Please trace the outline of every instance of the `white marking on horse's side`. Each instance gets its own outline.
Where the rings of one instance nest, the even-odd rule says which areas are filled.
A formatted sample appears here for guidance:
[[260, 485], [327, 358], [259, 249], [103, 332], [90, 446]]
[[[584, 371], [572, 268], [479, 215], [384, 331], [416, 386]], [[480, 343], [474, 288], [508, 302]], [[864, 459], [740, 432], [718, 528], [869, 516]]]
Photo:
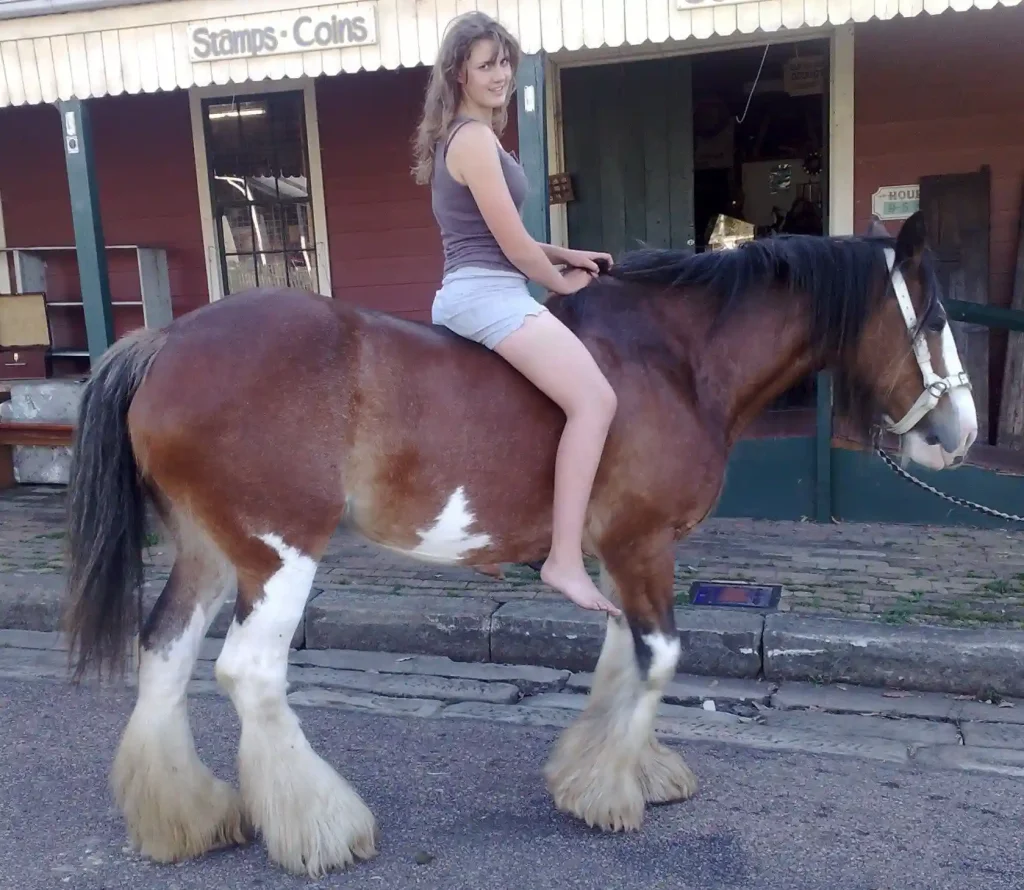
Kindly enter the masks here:
[[475, 520], [475, 516], [470, 509], [463, 485], [459, 486], [449, 497], [444, 507], [430, 528], [417, 530], [421, 541], [409, 554], [420, 559], [445, 563], [455, 563], [461, 560], [466, 554], [491, 544], [491, 537], [484, 533], [471, 534], [468, 530]]
[[651, 650], [652, 658], [648, 673], [649, 679], [659, 686], [663, 686], [671, 677], [677, 666], [681, 651], [681, 644], [678, 636], [669, 636], [659, 631], [643, 635], [643, 640]]
[[259, 538], [279, 555], [282, 566], [264, 583], [263, 594], [240, 624], [236, 618], [230, 627], [216, 665], [217, 678], [231, 696], [242, 723], [238, 762], [242, 796], [255, 826], [262, 831], [272, 860], [292, 871], [318, 877], [331, 868], [344, 867], [375, 852], [375, 820], [363, 801], [345, 780], [312, 749], [286, 696], [289, 646], [309, 596], [318, 563], [272, 533]]

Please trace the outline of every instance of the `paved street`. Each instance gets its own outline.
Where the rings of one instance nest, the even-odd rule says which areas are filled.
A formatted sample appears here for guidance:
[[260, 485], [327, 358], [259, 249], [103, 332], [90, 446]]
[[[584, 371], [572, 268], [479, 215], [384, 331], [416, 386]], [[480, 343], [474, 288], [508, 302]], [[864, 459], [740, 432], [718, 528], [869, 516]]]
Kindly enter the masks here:
[[[1022, 703], [986, 704], [943, 695], [906, 695], [786, 683], [779, 691], [763, 683], [680, 677], [669, 699], [698, 706], [666, 705], [658, 727], [667, 743], [680, 746], [703, 786], [689, 803], [650, 809], [640, 835], [604, 837], [553, 811], [539, 772], [557, 731], [578, 710], [589, 678], [539, 668], [444, 664], [445, 660], [341, 652], [293, 653], [293, 698], [312, 744], [351, 780], [377, 814], [384, 832], [380, 857], [348, 873], [309, 883], [286, 875], [270, 865], [260, 844], [177, 866], [154, 866], [126, 850], [122, 825], [107, 790], [107, 769], [134, 698], [130, 688], [69, 687], [62, 679], [62, 656], [45, 635], [20, 637], [37, 646], [20, 649], [10, 632], [0, 650], [0, 839], [0, 890], [116, 890], [237, 890], [261, 887], [414, 888], [540, 890], [726, 890], [1019, 890], [1024, 864], [1024, 759]], [[210, 682], [213, 643], [198, 666], [190, 710], [199, 753], [218, 775], [232, 782], [239, 725], [230, 704]], [[709, 699], [718, 705], [713, 713], [699, 707]], [[309, 658], [339, 667], [309, 666]]]

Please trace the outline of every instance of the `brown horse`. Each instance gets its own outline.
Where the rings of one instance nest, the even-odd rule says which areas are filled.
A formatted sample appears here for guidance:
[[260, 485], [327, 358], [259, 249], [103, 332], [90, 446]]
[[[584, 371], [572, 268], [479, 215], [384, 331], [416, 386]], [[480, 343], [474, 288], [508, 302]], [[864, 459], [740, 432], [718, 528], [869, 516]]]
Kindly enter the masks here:
[[[112, 766], [112, 785], [133, 844], [158, 862], [180, 860], [261, 832], [273, 862], [311, 877], [376, 854], [377, 821], [354, 789], [312, 749], [286, 699], [288, 649], [326, 546], [342, 517], [379, 545], [440, 563], [474, 565], [541, 561], [549, 546], [554, 454], [563, 419], [559, 409], [492, 353], [447, 332], [294, 290], [246, 292], [203, 307], [159, 331], [137, 331], [107, 350], [84, 390], [70, 485], [70, 596], [68, 626], [79, 678], [91, 663], [121, 665], [137, 625], [131, 597], [141, 584], [146, 497], [174, 537], [177, 555], [169, 580], [139, 635], [138, 697]], [[655, 711], [681, 651], [673, 616], [674, 545], [711, 512], [722, 489], [729, 451], [743, 428], [770, 401], [814, 368], [834, 368], [841, 392], [869, 428], [876, 414], [903, 436], [904, 451], [924, 465], [940, 467], [960, 462], [976, 436], [975, 408], [945, 318], [918, 215], [906, 223], [898, 237], [779, 237], [714, 254], [645, 249], [627, 256], [582, 292], [546, 304], [588, 344], [618, 393], [619, 404], [590, 504], [585, 545], [600, 562], [604, 590], [622, 606], [623, 618], [609, 619], [588, 708], [560, 739], [544, 772], [556, 807], [604, 830], [637, 830], [647, 803], [687, 799], [697, 782], [681, 757], [653, 737]], [[196, 755], [186, 710], [186, 688], [202, 640], [219, 605], [236, 588], [235, 615], [215, 668], [240, 717], [239, 790], [214, 777]]]

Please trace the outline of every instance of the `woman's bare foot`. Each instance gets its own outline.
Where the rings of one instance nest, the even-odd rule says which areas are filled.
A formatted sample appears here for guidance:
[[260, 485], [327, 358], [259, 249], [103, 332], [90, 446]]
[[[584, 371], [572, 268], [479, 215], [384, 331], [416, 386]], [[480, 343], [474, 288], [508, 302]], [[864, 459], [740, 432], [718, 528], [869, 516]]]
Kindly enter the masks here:
[[549, 559], [541, 568], [540, 572], [542, 581], [560, 592], [571, 601], [584, 609], [607, 612], [616, 617], [622, 612], [600, 592], [582, 565], [567, 569]]

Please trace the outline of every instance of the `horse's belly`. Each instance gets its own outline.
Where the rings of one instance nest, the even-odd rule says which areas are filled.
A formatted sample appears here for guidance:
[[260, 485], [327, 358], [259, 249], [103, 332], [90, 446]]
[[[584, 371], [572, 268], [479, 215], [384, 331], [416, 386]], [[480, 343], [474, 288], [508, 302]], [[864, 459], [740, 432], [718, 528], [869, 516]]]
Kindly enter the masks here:
[[550, 535], [550, 504], [530, 492], [505, 498], [495, 486], [470, 482], [441, 484], [412, 493], [383, 488], [350, 492], [347, 521], [359, 532], [378, 544], [421, 561], [449, 565], [476, 565], [488, 563], [529, 561], [545, 555]]

